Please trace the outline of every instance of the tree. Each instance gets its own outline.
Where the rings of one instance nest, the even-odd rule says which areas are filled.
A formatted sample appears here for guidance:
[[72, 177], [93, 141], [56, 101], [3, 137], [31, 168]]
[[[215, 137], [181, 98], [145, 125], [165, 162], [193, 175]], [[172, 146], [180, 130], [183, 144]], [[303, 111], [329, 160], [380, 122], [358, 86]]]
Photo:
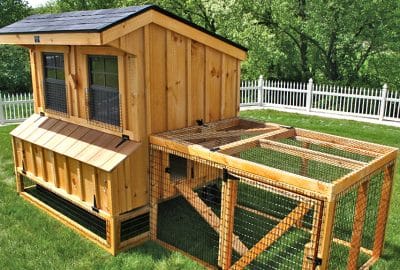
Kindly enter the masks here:
[[[22, 92], [31, 91], [31, 83], [30, 74], [29, 57], [27, 49], [15, 46], [0, 45], [0, 91], [7, 92]], [[6, 26], [27, 16], [30, 14], [31, 10], [26, 1], [20, 0], [2, 0], [0, 3], [0, 27]]]
[[268, 30], [273, 31], [281, 42], [281, 50], [287, 55], [292, 55], [292, 62], [287, 64], [297, 73], [297, 78], [305, 80], [310, 76], [314, 76], [322, 80], [341, 82], [348, 84], [361, 83], [367, 74], [366, 66], [368, 61], [374, 56], [387, 51], [391, 42], [393, 42], [393, 36], [399, 36], [399, 2], [395, 0], [381, 1], [341, 0], [332, 0], [324, 2], [315, 0], [290, 0], [286, 1], [272, 0], [260, 0], [258, 1], [237, 1], [241, 4], [242, 12], [253, 14], [256, 23], [264, 26]]

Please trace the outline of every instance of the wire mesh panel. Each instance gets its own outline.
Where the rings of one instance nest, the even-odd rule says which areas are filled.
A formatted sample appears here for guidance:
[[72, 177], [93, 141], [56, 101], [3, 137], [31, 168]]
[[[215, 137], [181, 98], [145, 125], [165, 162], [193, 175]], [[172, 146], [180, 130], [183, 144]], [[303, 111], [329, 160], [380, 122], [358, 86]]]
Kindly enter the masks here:
[[152, 238], [184, 252], [209, 266], [238, 269], [311, 269], [316, 263], [317, 251], [322, 215], [323, 206], [321, 201], [301, 195], [248, 178], [238, 177], [213, 163], [158, 147], [152, 146], [151, 155], [151, 193], [152, 203], [151, 230]]
[[381, 206], [383, 195], [389, 197], [390, 192], [386, 190], [389, 185], [384, 186], [385, 180], [390, 181], [391, 177], [385, 178], [385, 167], [365, 178], [364, 181], [352, 187], [337, 198], [337, 204], [335, 214], [333, 237], [330, 258], [330, 269], [357, 269], [366, 263], [371, 259], [375, 248], [376, 241], [380, 235], [384, 234], [384, 226], [379, 224], [385, 224], [386, 217], [380, 213], [382, 206]]
[[234, 227], [234, 232], [248, 248], [248, 251], [243, 254], [234, 252], [233, 257], [233, 269], [311, 269], [316, 262], [317, 249], [322, 215], [322, 202], [312, 199], [246, 178], [240, 178], [238, 189], [237, 203], [235, 209]]
[[[238, 118], [220, 121], [163, 133], [151, 137], [153, 151], [151, 219], [153, 239], [159, 239], [213, 266], [218, 266], [224, 269], [313, 269], [318, 265], [323, 269], [355, 269], [362, 265], [372, 265], [381, 255], [393, 176], [393, 163], [397, 156], [397, 149], [326, 134], [288, 127], [256, 123]], [[186, 225], [187, 240], [178, 238], [180, 231], [179, 226], [173, 234], [169, 228], [180, 222]], [[218, 194], [218, 202], [213, 205], [204, 193]], [[203, 165], [203, 173], [197, 173]], [[202, 239], [194, 243], [192, 239]], [[180, 213], [185, 217], [180, 217], [176, 212]], [[177, 207], [187, 207], [181, 210]]]
[[218, 262], [219, 229], [221, 202], [221, 170], [206, 163], [200, 162], [196, 160], [189, 160], [188, 158], [177, 153], [169, 153], [153, 149], [151, 152], [151, 163], [152, 201], [157, 201], [157, 210], [156, 217], [151, 217], [152, 237], [157, 239], [194, 257], [199, 259], [207, 264], [217, 266]]

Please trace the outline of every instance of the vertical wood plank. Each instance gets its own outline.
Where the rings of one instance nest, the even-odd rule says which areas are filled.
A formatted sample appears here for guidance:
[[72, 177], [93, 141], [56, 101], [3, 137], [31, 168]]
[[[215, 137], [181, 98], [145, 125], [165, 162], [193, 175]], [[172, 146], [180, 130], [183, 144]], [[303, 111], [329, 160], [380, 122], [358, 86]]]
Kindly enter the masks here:
[[167, 66], [167, 117], [167, 126], [168, 130], [171, 130], [185, 127], [187, 122], [186, 118], [187, 114], [186, 81], [186, 42], [184, 37], [174, 32], [167, 30], [167, 60], [166, 58]]
[[237, 199], [238, 184], [237, 180], [228, 179], [227, 181], [222, 183], [221, 206], [220, 228], [219, 230], [220, 234], [219, 245], [219, 254], [218, 258], [219, 264], [223, 270], [231, 268], [232, 256], [233, 235], [234, 219], [234, 212]]
[[77, 47], [77, 77], [78, 99], [78, 117], [86, 119], [87, 115], [87, 109], [86, 90], [88, 87], [88, 69], [87, 56], [80, 51], [79, 48], [81, 47]]
[[329, 263], [329, 258], [332, 240], [335, 215], [336, 205], [336, 201], [328, 201], [324, 210], [324, 215], [321, 246], [320, 248], [321, 252], [320, 257], [321, 255], [322, 263], [320, 267], [320, 270], [324, 270], [328, 269]]
[[215, 121], [220, 120], [221, 92], [221, 70], [222, 54], [212, 48], [206, 47], [206, 79], [205, 100], [206, 122]]
[[236, 69], [237, 73], [236, 93], [236, 116], [239, 116], [240, 110], [240, 92], [241, 74], [241, 64], [240, 60], [237, 60], [237, 65]]
[[357, 191], [357, 195], [355, 213], [353, 224], [352, 236], [351, 241], [351, 247], [349, 252], [347, 268], [349, 270], [353, 270], [357, 269], [358, 258], [360, 253], [361, 244], [363, 227], [365, 219], [367, 207], [368, 192], [368, 188], [370, 180], [368, 180], [361, 184]]
[[384, 177], [381, 191], [381, 195], [379, 205], [377, 217], [377, 222], [375, 232], [375, 237], [372, 256], [375, 258], [379, 258], [381, 255], [383, 250], [385, 233], [389, 210], [390, 202], [392, 194], [393, 182], [394, 164], [384, 167]]
[[231, 118], [236, 116], [236, 102], [237, 90], [236, 86], [237, 82], [237, 72], [236, 59], [227, 55], [224, 55], [222, 79], [222, 88], [221, 109], [221, 113], [222, 119]]
[[191, 69], [191, 80], [187, 81], [192, 85], [188, 89], [188, 103], [190, 106], [188, 121], [188, 125], [191, 126], [196, 124], [196, 120], [205, 119], [205, 115], [204, 111], [205, 101], [204, 97], [205, 93], [205, 48], [203, 44], [193, 41], [191, 43], [191, 64], [189, 68]]
[[39, 94], [38, 81], [36, 65], [35, 51], [34, 49], [30, 49], [29, 53], [30, 55], [30, 63], [31, 71], [32, 85], [34, 101], [34, 109], [35, 113], [38, 113], [39, 111], [39, 107], [41, 107], [40, 98]]
[[83, 196], [83, 200], [91, 204], [93, 203], [93, 199], [96, 194], [95, 177], [95, 172], [94, 168], [88, 165], [84, 164], [82, 164], [82, 176]]
[[[151, 41], [149, 58], [151, 75], [150, 78], [150, 115], [151, 123], [151, 133], [161, 132], [167, 130], [167, 106], [166, 63], [166, 31], [161, 27], [151, 23], [150, 28], [150, 43]], [[149, 113], [149, 108], [146, 109]]]
[[185, 65], [186, 73], [186, 100], [185, 102], [187, 107], [186, 112], [186, 122], [185, 126], [189, 126], [191, 125], [192, 107], [192, 101], [190, 97], [188, 96], [190, 96], [192, 92], [191, 88], [192, 86], [192, 72], [191, 65], [192, 67], [191, 55], [191, 51], [192, 43], [191, 39], [187, 38], [186, 39], [185, 55], [186, 61], [186, 67]]
[[124, 56], [118, 56], [118, 78], [119, 88], [120, 108], [121, 126], [123, 131], [128, 129], [128, 125], [127, 112], [128, 105], [127, 104], [127, 98], [126, 75], [125, 70], [126, 64], [125, 60], [126, 60]]
[[98, 187], [98, 200], [99, 198], [98, 208], [99, 208], [108, 213], [111, 213], [111, 210], [109, 206], [110, 200], [109, 202], [108, 193], [108, 188], [109, 188], [108, 184], [108, 180], [107, 173], [101, 170], [97, 169], [96, 168], [98, 179], [97, 177]]

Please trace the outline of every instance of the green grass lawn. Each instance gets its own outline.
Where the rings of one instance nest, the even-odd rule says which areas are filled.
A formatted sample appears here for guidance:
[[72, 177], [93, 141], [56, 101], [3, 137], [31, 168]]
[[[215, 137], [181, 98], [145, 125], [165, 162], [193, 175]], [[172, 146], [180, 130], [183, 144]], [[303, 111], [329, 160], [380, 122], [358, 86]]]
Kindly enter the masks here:
[[[0, 269], [126, 269], [202, 269], [198, 265], [179, 253], [168, 251], [153, 243], [149, 242], [114, 257], [82, 237], [17, 196], [15, 189], [10, 139], [8, 134], [15, 126], [0, 127], [0, 265]], [[400, 147], [400, 128], [395, 128], [356, 122], [352, 121], [336, 120], [263, 110], [265, 111], [248, 111], [240, 113], [242, 117], [310, 129], [393, 146]], [[400, 207], [391, 207], [384, 254], [381, 260], [375, 265], [374, 269], [400, 269]], [[400, 171], [398, 166], [396, 172], [396, 179], [392, 202], [392, 206], [400, 204], [400, 185], [399, 181]]]

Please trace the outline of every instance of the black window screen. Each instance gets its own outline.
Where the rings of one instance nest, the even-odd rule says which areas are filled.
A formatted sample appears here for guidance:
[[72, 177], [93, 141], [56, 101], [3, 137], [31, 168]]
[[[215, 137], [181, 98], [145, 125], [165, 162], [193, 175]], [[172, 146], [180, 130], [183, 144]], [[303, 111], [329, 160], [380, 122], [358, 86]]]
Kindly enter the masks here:
[[89, 118], [98, 121], [116, 126], [120, 126], [120, 113], [119, 96], [118, 73], [118, 60], [116, 56], [89, 56], [89, 65], [90, 83], [88, 96], [89, 100]]
[[54, 111], [63, 113], [67, 113], [67, 106], [66, 89], [64, 69], [64, 58], [63, 54], [55, 53], [43, 53], [44, 79], [44, 92], [45, 108]]

